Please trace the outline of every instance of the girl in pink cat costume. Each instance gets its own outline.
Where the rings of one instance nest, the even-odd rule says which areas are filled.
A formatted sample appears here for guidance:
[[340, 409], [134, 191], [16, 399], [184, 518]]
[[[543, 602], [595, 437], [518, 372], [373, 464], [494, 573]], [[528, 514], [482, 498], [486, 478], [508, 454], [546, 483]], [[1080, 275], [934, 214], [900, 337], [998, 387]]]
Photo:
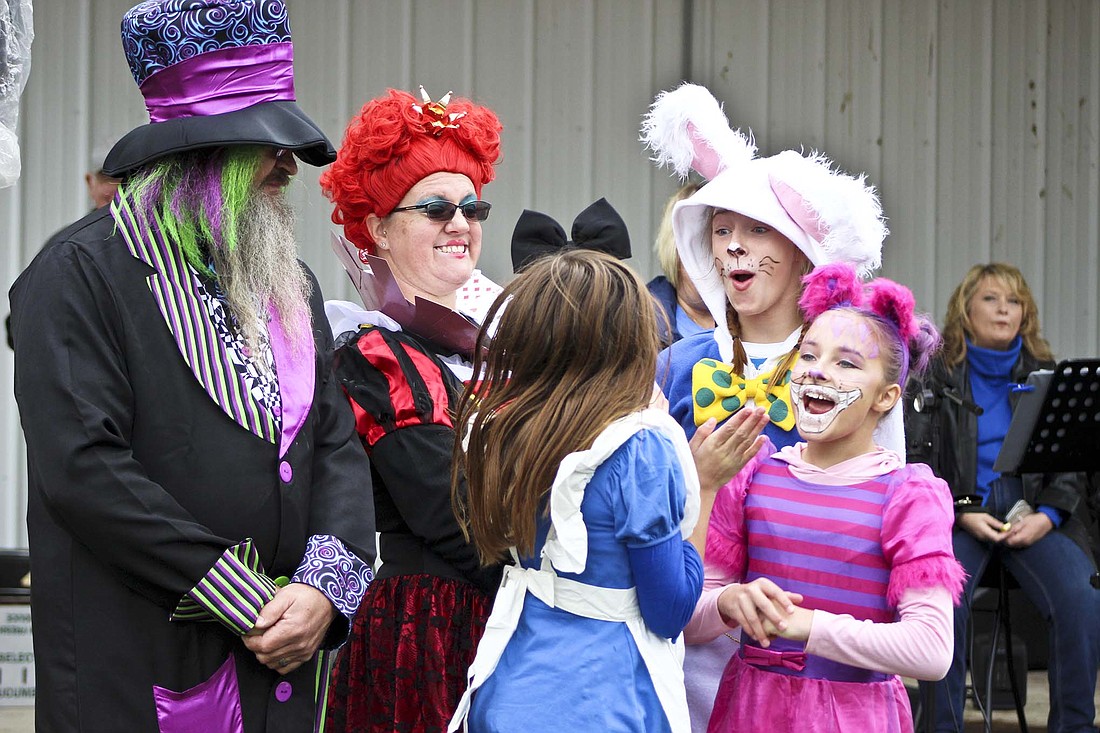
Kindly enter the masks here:
[[707, 571], [704, 593], [685, 633], [688, 641], [706, 641], [740, 626], [741, 645], [724, 670], [708, 731], [913, 731], [911, 711], [900, 675], [935, 680], [945, 675], [952, 658], [952, 607], [961, 590], [964, 573], [953, 557], [951, 539], [953, 513], [949, 488], [922, 464], [905, 465], [902, 455], [876, 445], [872, 434], [879, 420], [898, 400], [910, 366], [922, 371], [940, 338], [927, 318], [915, 316], [912, 294], [904, 287], [882, 278], [862, 286], [850, 265], [822, 266], [806, 277], [800, 304], [809, 325], [792, 372], [792, 400], [798, 429], [805, 441], [776, 452], [768, 439], [733, 481], [703, 500], [703, 516], [713, 506], [705, 548]]

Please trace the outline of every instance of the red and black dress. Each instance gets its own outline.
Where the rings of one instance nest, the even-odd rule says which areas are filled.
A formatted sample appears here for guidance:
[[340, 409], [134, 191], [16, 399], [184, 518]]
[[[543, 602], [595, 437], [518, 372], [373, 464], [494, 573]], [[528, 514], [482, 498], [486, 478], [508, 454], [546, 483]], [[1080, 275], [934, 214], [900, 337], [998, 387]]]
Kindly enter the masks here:
[[336, 351], [334, 368], [355, 413], [356, 429], [370, 458], [374, 501], [382, 564], [357, 613], [348, 641], [337, 657], [330, 689], [324, 730], [330, 732], [443, 732], [466, 686], [466, 678], [500, 579], [500, 567], [481, 568], [474, 547], [465, 541], [452, 510], [450, 498], [451, 462], [454, 439], [451, 404], [459, 397], [463, 384], [437, 356], [432, 344], [409, 333], [367, 325]]

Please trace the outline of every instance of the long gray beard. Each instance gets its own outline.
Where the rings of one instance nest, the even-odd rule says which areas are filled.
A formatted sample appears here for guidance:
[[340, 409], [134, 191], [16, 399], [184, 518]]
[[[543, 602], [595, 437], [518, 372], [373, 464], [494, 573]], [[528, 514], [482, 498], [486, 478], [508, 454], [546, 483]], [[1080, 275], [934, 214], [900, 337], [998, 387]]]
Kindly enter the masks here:
[[294, 231], [293, 212], [283, 193], [275, 195], [258, 190], [253, 195], [237, 221], [237, 245], [230, 251], [213, 247], [214, 267], [228, 306], [249, 345], [257, 346], [268, 329], [269, 306], [273, 305], [289, 342], [297, 354], [312, 340], [311, 312], [308, 305], [311, 288], [306, 272], [298, 260]]

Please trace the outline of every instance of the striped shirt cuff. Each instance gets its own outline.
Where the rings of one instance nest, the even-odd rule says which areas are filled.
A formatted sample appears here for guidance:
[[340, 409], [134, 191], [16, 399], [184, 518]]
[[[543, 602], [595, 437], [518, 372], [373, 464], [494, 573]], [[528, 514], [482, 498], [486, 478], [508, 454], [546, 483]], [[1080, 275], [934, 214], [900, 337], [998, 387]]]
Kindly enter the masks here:
[[250, 538], [236, 545], [228, 548], [196, 586], [184, 596], [170, 617], [172, 621], [218, 621], [235, 634], [244, 635], [252, 629], [261, 610], [275, 595], [277, 587], [275, 582], [264, 574], [262, 564]]

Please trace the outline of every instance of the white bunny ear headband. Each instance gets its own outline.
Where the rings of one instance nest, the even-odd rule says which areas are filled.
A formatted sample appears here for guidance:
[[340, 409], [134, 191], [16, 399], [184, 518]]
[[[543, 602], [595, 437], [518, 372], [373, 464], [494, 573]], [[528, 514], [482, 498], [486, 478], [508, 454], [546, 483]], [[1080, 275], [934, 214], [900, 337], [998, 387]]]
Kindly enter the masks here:
[[[778, 219], [775, 207], [759, 205], [761, 191], [747, 198], [732, 192], [744, 189], [743, 185], [731, 188], [731, 199], [718, 207], [733, 210], [779, 229], [800, 247], [815, 266], [835, 262], [849, 262], [864, 276], [881, 266], [881, 247], [887, 233], [878, 196], [862, 175], [855, 179], [836, 169], [824, 155], [813, 153], [806, 157], [792, 149], [764, 159], [756, 158], [757, 149], [751, 137], [732, 129], [716, 98], [703, 86], [686, 83], [673, 90], [659, 93], [642, 123], [642, 141], [654, 154], [652, 159], [660, 166], [670, 166], [682, 180], [692, 169], [711, 182], [725, 172], [734, 172], [751, 164], [766, 166], [771, 198], [786, 214]], [[813, 243], [807, 247], [802, 237], [791, 236], [792, 224]], [[714, 205], [714, 190], [706, 197], [708, 205]]]
[[658, 94], [649, 112], [643, 119], [642, 140], [654, 153], [652, 160], [660, 167], [670, 165], [682, 180], [693, 170], [709, 181], [726, 168], [746, 163], [754, 157], [757, 150], [751, 138], [731, 129], [729, 123], [718, 102], [710, 92], [702, 86], [686, 83], [675, 89]]

